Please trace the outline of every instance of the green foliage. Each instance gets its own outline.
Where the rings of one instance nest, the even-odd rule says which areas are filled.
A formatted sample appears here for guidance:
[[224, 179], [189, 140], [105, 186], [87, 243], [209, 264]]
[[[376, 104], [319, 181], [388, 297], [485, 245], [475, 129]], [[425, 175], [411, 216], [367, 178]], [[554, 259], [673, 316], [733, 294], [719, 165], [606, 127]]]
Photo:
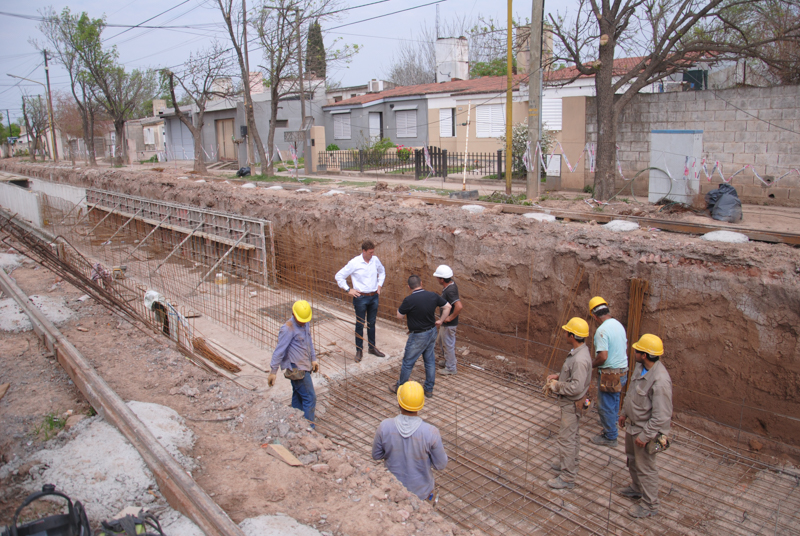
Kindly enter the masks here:
[[396, 147], [394, 143], [391, 139], [387, 138], [383, 138], [378, 141], [372, 144], [369, 148], [370, 149], [383, 152], [385, 153], [388, 149]]
[[66, 420], [60, 417], [55, 412], [51, 412], [45, 415], [40, 424], [35, 427], [32, 434], [35, 437], [44, 436], [44, 441], [47, 441], [53, 437], [65, 427]]
[[318, 78], [326, 78], [326, 70], [327, 66], [325, 49], [320, 25], [318, 21], [315, 21], [309, 25], [307, 47], [306, 55], [305, 70], [309, 72], [314, 72]]
[[334, 143], [330, 143], [326, 148], [326, 151], [338, 151], [340, 150], [339, 146]]
[[480, 196], [479, 199], [481, 201], [504, 204], [525, 205], [530, 205], [530, 203], [527, 199], [526, 194], [509, 195], [499, 191], [495, 191], [490, 195]]
[[[476, 62], [470, 70], [470, 78], [477, 78], [485, 76], [507, 76], [507, 60], [503, 57], [499, 57], [487, 62]], [[512, 62], [513, 68], [516, 68], [516, 58], [512, 58]]]
[[397, 154], [398, 158], [401, 162], [405, 162], [409, 161], [412, 155], [412, 150], [409, 148], [403, 148], [403, 146], [399, 146], [397, 150]]
[[9, 136], [14, 137], [19, 137], [21, 129], [19, 125], [15, 124], [10, 124], [10, 134], [9, 131], [9, 126], [0, 124], [0, 144], [4, 144]]
[[585, 185], [583, 189], [583, 192], [588, 193], [592, 195], [594, 194], [594, 189], [593, 185], [589, 184], [590, 185]]
[[139, 163], [142, 164], [150, 163], [154, 163], [158, 162], [158, 160], [157, 155], [153, 155], [150, 159], [144, 160], [139, 160]]

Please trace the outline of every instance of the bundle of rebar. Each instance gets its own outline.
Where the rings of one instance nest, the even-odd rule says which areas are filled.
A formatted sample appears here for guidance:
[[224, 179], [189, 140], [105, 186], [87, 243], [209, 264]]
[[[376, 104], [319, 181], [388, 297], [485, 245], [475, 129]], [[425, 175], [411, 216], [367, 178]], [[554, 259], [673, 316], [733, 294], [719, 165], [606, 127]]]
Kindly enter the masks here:
[[639, 339], [641, 326], [641, 321], [644, 297], [649, 288], [649, 281], [642, 279], [632, 278], [630, 282], [630, 292], [627, 329], [629, 362], [628, 377], [629, 382], [635, 363], [632, 346]]
[[237, 373], [241, 371], [240, 367], [226, 359], [209, 347], [204, 339], [199, 337], [192, 338], [192, 343], [195, 354], [199, 355], [223, 369], [233, 373]]

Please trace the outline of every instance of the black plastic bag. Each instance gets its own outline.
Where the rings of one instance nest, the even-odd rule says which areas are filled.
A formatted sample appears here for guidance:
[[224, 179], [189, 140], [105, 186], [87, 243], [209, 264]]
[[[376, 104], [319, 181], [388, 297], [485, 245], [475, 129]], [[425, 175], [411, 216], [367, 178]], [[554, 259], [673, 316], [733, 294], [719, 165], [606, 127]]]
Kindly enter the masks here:
[[249, 167], [242, 167], [237, 171], [236, 176], [239, 177], [250, 176], [251, 174], [251, 168]]
[[708, 192], [705, 197], [705, 201], [713, 219], [733, 223], [737, 223], [742, 221], [742, 213], [741, 202], [734, 187], [729, 184], [721, 184], [718, 189]]

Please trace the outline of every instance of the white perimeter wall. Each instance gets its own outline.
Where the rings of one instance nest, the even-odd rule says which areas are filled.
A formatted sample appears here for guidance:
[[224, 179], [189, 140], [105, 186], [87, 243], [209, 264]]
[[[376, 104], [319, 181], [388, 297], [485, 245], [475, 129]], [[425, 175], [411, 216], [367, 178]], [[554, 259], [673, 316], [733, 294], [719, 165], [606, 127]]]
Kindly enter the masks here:
[[42, 217], [37, 194], [34, 192], [12, 184], [0, 182], [0, 205], [12, 213], [29, 221], [38, 228], [42, 228]]

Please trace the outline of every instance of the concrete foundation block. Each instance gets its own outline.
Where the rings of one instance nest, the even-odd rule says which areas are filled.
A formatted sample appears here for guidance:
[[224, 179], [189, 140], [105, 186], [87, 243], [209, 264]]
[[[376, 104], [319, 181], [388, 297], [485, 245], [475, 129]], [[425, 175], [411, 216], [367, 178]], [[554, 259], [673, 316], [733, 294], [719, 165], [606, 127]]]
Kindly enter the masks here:
[[758, 198], [762, 198], [767, 196], [767, 189], [763, 187], [757, 186], [743, 186], [743, 192], [742, 196], [745, 197]]
[[766, 189], [766, 194], [768, 198], [781, 199], [789, 199], [790, 195], [789, 196], [790, 189], [788, 188], [771, 187], [771, 188]]

